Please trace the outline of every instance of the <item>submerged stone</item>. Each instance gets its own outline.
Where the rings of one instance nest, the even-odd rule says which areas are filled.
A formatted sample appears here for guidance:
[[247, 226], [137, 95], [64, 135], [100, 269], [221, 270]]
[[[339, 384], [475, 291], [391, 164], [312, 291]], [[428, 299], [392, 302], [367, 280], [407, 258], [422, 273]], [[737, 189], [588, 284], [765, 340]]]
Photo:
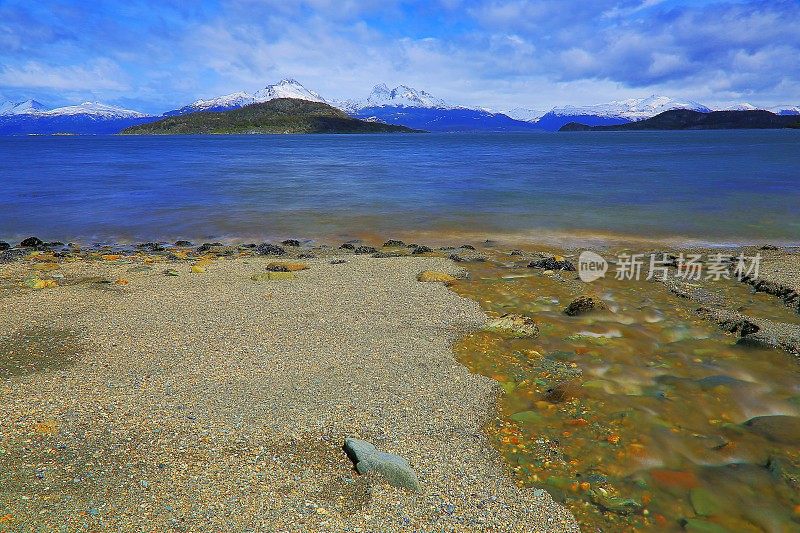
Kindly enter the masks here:
[[574, 316], [595, 310], [602, 310], [607, 308], [606, 304], [600, 299], [592, 296], [582, 295], [573, 300], [564, 310], [564, 314], [570, 316]]
[[538, 423], [543, 420], [542, 416], [538, 413], [534, 411], [522, 411], [514, 414], [510, 416], [510, 419], [520, 423]]
[[529, 268], [536, 268], [555, 271], [559, 270], [568, 271], [576, 271], [576, 269], [570, 261], [560, 257], [550, 257], [542, 259], [531, 261], [528, 265]]
[[753, 432], [763, 436], [768, 439], [775, 442], [792, 445], [797, 445], [800, 441], [800, 417], [785, 415], [775, 415], [771, 416], [761, 416], [752, 418], [744, 423], [744, 426]]
[[346, 453], [354, 463], [357, 471], [361, 474], [376, 472], [382, 475], [391, 485], [419, 492], [420, 486], [416, 474], [405, 459], [397, 455], [380, 451], [372, 444], [366, 441], [352, 438], [346, 438], [344, 448]]
[[516, 337], [525, 338], [529, 338], [536, 337], [539, 333], [539, 329], [535, 322], [532, 318], [523, 315], [511, 314], [505, 314], [500, 317], [490, 320], [484, 328], [488, 331], [509, 334]]

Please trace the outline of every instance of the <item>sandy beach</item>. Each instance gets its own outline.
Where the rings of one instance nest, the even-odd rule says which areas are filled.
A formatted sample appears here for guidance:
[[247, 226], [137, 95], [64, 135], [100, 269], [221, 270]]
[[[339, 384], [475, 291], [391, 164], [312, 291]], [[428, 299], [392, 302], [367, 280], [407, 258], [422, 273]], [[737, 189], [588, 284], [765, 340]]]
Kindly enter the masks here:
[[[0, 310], [3, 349], [29, 364], [6, 367], [0, 386], [0, 514], [3, 528], [217, 531], [477, 531], [577, 531], [575, 519], [543, 490], [519, 488], [481, 429], [496, 413], [497, 382], [471, 373], [453, 358], [452, 343], [466, 332], [480, 328], [487, 318], [475, 302], [458, 296], [439, 283], [419, 283], [416, 278], [423, 269], [463, 275], [454, 261], [429, 257], [378, 258], [347, 254], [345, 263], [331, 264], [332, 257], [305, 260], [309, 268], [284, 281], [255, 281], [250, 277], [276, 258], [254, 257], [215, 260], [194, 274], [185, 260], [144, 265], [139, 257], [58, 263], [59, 287], [45, 290], [19, 289], [16, 281], [32, 266], [27, 260], [0, 265], [3, 283]], [[358, 437], [407, 460], [420, 480], [420, 493], [392, 487], [378, 474], [359, 475], [342, 449], [346, 437]]]

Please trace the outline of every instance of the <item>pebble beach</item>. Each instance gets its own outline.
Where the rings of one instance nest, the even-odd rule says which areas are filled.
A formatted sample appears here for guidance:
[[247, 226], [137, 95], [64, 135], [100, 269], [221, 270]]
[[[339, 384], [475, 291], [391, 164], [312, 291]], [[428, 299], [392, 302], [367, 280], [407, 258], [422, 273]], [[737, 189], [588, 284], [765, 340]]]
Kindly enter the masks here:
[[[112, 257], [89, 261], [57, 261], [60, 286], [43, 290], [20, 289], [11, 280], [23, 277], [32, 265], [24, 261], [0, 265], [4, 281], [0, 317], [3, 349], [18, 356], [16, 371], [4, 362], [0, 411], [0, 530], [68, 530], [389, 531], [403, 529], [433, 531], [578, 531], [574, 517], [542, 490], [518, 487], [481, 429], [496, 413], [497, 382], [469, 372], [453, 358], [452, 343], [465, 332], [480, 328], [487, 318], [476, 303], [452, 293], [441, 283], [418, 283], [418, 273], [429, 269], [458, 276], [465, 274], [452, 260], [430, 257], [377, 258], [348, 254], [342, 263], [331, 257], [303, 260], [308, 267], [288, 280], [256, 281], [253, 276], [276, 258], [256, 257], [217, 258], [194, 273], [186, 261], [146, 263], [139, 257]], [[362, 438], [409, 461], [420, 481], [420, 492], [393, 487], [376, 474], [359, 475], [341, 447], [346, 437]]]
[[[0, 530], [341, 531], [603, 531], [786, 528], [800, 521], [800, 458], [793, 444], [800, 435], [798, 251], [769, 246], [726, 250], [761, 256], [761, 275], [752, 279], [583, 282], [576, 273], [577, 250], [541, 246], [522, 249], [494, 241], [437, 248], [391, 240], [376, 248], [360, 240], [332, 246], [289, 240], [280, 244], [162, 243], [85, 247], [29, 239], [0, 253]], [[674, 254], [720, 252], [688, 248]]]

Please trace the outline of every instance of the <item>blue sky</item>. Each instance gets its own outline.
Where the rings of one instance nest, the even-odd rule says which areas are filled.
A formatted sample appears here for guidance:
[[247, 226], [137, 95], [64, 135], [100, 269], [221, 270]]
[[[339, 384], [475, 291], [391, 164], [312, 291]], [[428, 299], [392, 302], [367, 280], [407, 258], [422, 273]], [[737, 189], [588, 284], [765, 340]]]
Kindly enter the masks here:
[[711, 103], [745, 101], [759, 105], [800, 104], [800, 0], [755, 1], [657, 0], [439, 0], [417, 1], [371, 0], [260, 0], [60, 1], [0, 0], [0, 99], [19, 100], [34, 98], [53, 106], [95, 99], [149, 112], [172, 109], [196, 99], [243, 90], [252, 91], [290, 76], [327, 98], [364, 98], [375, 83], [404, 84], [421, 88], [452, 103], [502, 109], [517, 107], [546, 110], [556, 105], [594, 103], [657, 93]]

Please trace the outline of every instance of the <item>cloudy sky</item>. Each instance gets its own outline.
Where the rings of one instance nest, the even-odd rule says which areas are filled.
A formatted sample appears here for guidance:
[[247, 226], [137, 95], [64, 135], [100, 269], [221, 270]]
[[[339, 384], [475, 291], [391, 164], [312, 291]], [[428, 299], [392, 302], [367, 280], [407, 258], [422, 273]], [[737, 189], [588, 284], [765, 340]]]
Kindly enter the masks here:
[[197, 99], [243, 90], [252, 91], [290, 76], [327, 98], [364, 98], [375, 83], [404, 84], [421, 88], [452, 103], [502, 109], [517, 107], [546, 110], [556, 105], [592, 103], [659, 93], [709, 103], [746, 101], [759, 105], [800, 104], [800, 0], [747, 1], [725, 0], [418, 0], [196, 0], [52, 1], [0, 0], [0, 99], [19, 100], [34, 98], [52, 106], [96, 100], [157, 113]]

